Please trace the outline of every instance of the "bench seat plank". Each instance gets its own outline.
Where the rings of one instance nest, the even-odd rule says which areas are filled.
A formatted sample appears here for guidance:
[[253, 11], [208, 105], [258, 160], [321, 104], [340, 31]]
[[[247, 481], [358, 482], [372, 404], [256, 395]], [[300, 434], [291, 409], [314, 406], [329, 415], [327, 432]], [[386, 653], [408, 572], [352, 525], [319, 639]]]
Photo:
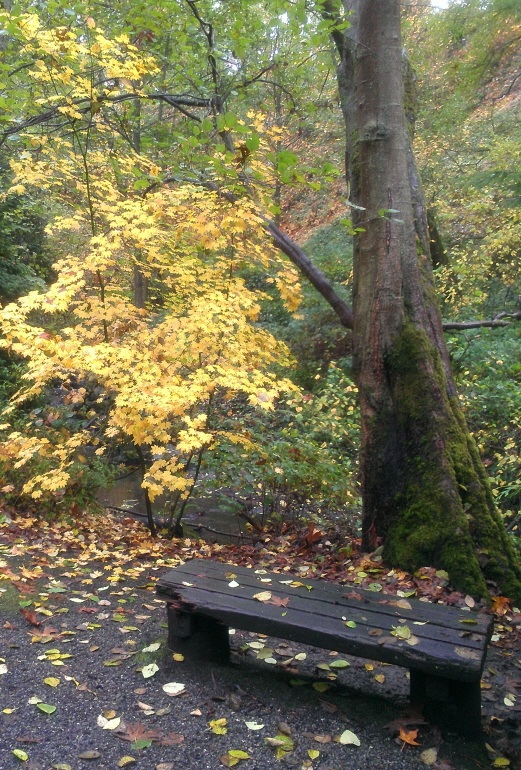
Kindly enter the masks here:
[[[413, 630], [416, 635], [432, 636], [437, 639], [455, 642], [460, 638], [468, 640], [462, 644], [482, 648], [481, 638], [489, 633], [491, 625], [490, 615], [452, 608], [448, 614], [446, 606], [410, 599], [405, 600], [395, 595], [363, 590], [355, 586], [344, 586], [333, 583], [326, 584], [322, 581], [257, 570], [195, 559], [175, 569], [175, 583], [169, 583], [168, 573], [160, 581], [158, 585], [163, 593], [168, 593], [169, 588], [184, 590], [182, 574], [186, 574], [184, 581], [231, 597], [241, 595], [254, 596], [247, 590], [253, 588], [254, 592], [269, 591], [280, 599], [289, 598], [288, 606], [295, 607], [314, 605], [310, 612], [330, 611], [335, 617], [338, 613], [335, 607], [340, 606], [351, 613], [349, 620], [365, 622], [366, 625], [388, 629], [402, 618], [406, 621], [409, 614], [416, 622], [428, 624], [422, 631], [420, 627]], [[234, 574], [240, 586], [233, 588], [229, 586]], [[471, 639], [475, 634], [478, 640], [474, 646]], [[327, 604], [333, 605], [326, 611]], [[402, 606], [396, 605], [401, 600]]]

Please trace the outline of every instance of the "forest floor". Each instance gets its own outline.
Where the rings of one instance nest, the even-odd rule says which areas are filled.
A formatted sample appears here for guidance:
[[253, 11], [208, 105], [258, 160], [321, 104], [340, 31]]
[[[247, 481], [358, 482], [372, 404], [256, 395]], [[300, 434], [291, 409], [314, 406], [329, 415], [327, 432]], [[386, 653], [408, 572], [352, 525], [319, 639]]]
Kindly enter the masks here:
[[13, 514], [0, 517], [0, 767], [4, 770], [73, 770], [132, 767], [144, 770], [216, 769], [237, 764], [247, 770], [291, 767], [308, 770], [422, 770], [475, 770], [492, 767], [521, 768], [521, 616], [499, 597], [495, 602], [496, 626], [482, 681], [484, 740], [473, 742], [439, 730], [408, 710], [408, 681], [405, 669], [345, 656], [345, 667], [327, 667], [340, 657], [326, 651], [237, 631], [232, 635], [233, 665], [196, 664], [167, 648], [165, 603], [155, 598], [154, 584], [165, 569], [193, 557], [212, 558], [316, 578], [323, 577], [378, 590], [405, 593], [461, 606], [473, 601], [448, 589], [444, 575], [425, 568], [414, 576], [385, 568], [377, 555], [339, 553], [339, 543], [312, 525], [269, 536], [256, 545], [224, 546], [187, 539], [170, 541], [152, 540], [138, 522], [108, 515], [56, 523]]

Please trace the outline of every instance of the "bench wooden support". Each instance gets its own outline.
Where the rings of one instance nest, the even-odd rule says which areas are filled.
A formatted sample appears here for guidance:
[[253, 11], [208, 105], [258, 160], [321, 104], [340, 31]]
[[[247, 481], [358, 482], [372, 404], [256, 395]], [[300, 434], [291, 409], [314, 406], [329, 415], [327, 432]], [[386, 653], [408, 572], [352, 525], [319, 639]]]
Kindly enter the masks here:
[[210, 617], [199, 616], [179, 610], [175, 604], [167, 604], [168, 634], [168, 644], [169, 648], [192, 658], [226, 665], [230, 660], [230, 652], [229, 631], [228, 627]]
[[422, 708], [427, 719], [472, 738], [481, 732], [481, 706], [480, 683], [488, 643], [492, 633], [492, 619], [488, 614], [471, 612], [332, 583], [203, 560], [195, 559], [166, 573], [157, 583], [157, 594], [167, 602], [170, 648], [198, 660], [225, 663], [230, 659], [229, 626], [404, 667], [410, 670], [410, 695], [412, 704]]
[[475, 737], [481, 733], [481, 692], [480, 681], [466, 682], [431, 675], [411, 668], [410, 673], [410, 704], [421, 709], [425, 719], [469, 737]]

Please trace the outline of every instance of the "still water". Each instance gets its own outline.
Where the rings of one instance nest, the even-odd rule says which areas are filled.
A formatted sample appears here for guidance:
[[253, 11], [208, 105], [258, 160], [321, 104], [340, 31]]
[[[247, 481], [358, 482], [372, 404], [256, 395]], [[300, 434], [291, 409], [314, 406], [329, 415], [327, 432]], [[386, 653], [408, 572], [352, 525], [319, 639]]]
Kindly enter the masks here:
[[[240, 540], [249, 540], [249, 534], [244, 520], [237, 514], [241, 506], [226, 490], [218, 490], [203, 497], [194, 497], [188, 501], [182, 521], [187, 534], [194, 532], [204, 539], [216, 542], [234, 542]], [[145, 498], [141, 488], [139, 471], [118, 479], [109, 489], [100, 490], [98, 500], [101, 504], [119, 511], [127, 511], [141, 520], [146, 520]], [[153, 505], [155, 513], [160, 514], [167, 504], [168, 496], [157, 497]]]

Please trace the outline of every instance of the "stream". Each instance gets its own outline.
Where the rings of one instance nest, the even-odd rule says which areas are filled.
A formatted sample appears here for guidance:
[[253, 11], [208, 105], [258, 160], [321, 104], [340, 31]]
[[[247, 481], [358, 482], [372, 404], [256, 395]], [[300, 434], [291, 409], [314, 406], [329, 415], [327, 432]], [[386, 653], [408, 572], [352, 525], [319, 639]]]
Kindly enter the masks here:
[[[195, 535], [209, 541], [226, 543], [244, 540], [249, 541], [251, 536], [247, 528], [247, 523], [238, 515], [241, 505], [227, 489], [219, 489], [203, 497], [194, 497], [188, 501], [182, 521], [187, 536]], [[141, 487], [139, 471], [136, 471], [117, 480], [110, 488], [100, 490], [96, 498], [100, 504], [118, 511], [127, 511], [132, 516], [146, 522], [146, 513], [144, 493]], [[164, 495], [155, 499], [153, 506], [156, 517], [167, 504], [168, 496]]]

